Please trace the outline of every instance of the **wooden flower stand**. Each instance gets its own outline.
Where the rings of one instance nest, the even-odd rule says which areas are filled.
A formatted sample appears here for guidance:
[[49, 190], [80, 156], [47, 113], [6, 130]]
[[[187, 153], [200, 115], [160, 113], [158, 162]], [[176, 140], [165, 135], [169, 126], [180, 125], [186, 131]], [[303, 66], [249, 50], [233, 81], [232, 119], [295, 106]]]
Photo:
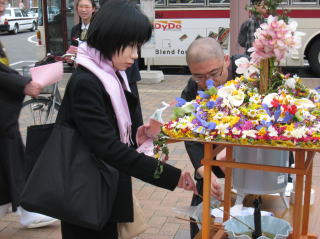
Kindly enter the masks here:
[[[309, 219], [310, 199], [312, 180], [313, 159], [316, 152], [320, 152], [320, 148], [309, 148], [260, 145], [246, 145], [234, 143], [222, 142], [211, 142], [193, 139], [171, 139], [167, 142], [190, 141], [196, 141], [204, 144], [204, 159], [201, 161], [204, 166], [203, 208], [202, 229], [202, 239], [210, 239], [210, 199], [211, 177], [211, 170], [212, 166], [220, 166], [225, 167], [224, 209], [224, 214], [223, 221], [229, 220], [231, 201], [232, 168], [237, 168], [253, 170], [258, 170], [274, 172], [279, 172], [291, 174], [296, 174], [295, 195], [295, 202], [293, 210], [293, 217], [292, 226], [293, 230], [290, 237], [294, 239], [317, 239], [317, 236], [308, 234]], [[233, 157], [233, 146], [270, 149], [275, 150], [280, 150], [295, 151], [295, 168], [246, 163], [242, 163], [234, 162]], [[212, 158], [224, 149], [226, 147], [226, 161], [222, 161], [212, 160]], [[214, 239], [221, 239], [225, 237], [224, 229], [222, 229], [215, 234]], [[218, 145], [214, 150], [212, 144]], [[304, 181], [305, 176], [305, 185], [303, 185]], [[303, 197], [305, 202], [303, 205]]]

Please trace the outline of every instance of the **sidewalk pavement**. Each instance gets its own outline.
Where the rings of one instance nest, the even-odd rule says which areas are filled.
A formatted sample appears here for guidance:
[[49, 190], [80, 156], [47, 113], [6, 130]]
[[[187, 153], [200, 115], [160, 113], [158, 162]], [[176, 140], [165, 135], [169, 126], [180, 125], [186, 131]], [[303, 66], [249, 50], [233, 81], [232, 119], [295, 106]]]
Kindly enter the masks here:
[[[189, 206], [192, 197], [192, 193], [181, 189], [177, 189], [173, 192], [152, 186], [134, 178], [133, 183], [134, 192], [139, 200], [146, 217], [149, 227], [146, 232], [139, 236], [138, 239], [189, 239], [189, 223], [175, 218], [177, 215], [171, 208]], [[158, 84], [139, 84], [140, 99], [142, 104], [142, 110], [145, 122], [148, 122], [149, 117], [151, 116], [155, 109], [161, 106], [161, 100], [169, 103], [173, 101], [180, 93], [186, 84], [189, 76], [171, 76], [165, 75], [165, 81]], [[19, 223], [19, 217], [15, 214], [10, 214], [0, 220], [0, 239], [61, 239], [59, 222], [47, 227], [34, 229], [23, 229]], [[170, 156], [169, 163], [185, 171], [193, 172], [193, 168], [182, 143], [169, 144]], [[320, 165], [319, 160], [315, 160], [314, 169], [313, 183], [320, 184]], [[171, 112], [169, 110], [163, 113], [163, 118], [165, 121], [170, 119]], [[311, 80], [307, 82], [313, 87], [319, 85], [316, 80]], [[66, 81], [65, 82], [61, 82], [60, 88], [63, 93]]]

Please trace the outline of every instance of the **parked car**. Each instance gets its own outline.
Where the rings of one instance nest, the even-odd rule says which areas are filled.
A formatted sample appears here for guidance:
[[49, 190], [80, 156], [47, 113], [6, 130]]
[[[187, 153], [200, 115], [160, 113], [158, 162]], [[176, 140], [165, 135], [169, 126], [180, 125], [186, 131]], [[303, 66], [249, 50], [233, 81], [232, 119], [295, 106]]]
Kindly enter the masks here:
[[29, 8], [27, 13], [29, 17], [34, 17], [37, 21], [38, 17], [38, 7], [31, 7], [30, 10]]
[[50, 22], [54, 20], [55, 16], [57, 16], [60, 12], [60, 8], [56, 6], [49, 6], [47, 7], [48, 11], [47, 9], [48, 15], [48, 21]]
[[37, 22], [35, 17], [31, 17], [29, 16], [18, 8], [8, 7], [10, 8], [6, 8], [4, 15], [0, 17], [0, 31], [7, 31], [13, 34], [17, 34], [18, 32], [22, 30], [26, 30], [35, 31], [37, 28]]

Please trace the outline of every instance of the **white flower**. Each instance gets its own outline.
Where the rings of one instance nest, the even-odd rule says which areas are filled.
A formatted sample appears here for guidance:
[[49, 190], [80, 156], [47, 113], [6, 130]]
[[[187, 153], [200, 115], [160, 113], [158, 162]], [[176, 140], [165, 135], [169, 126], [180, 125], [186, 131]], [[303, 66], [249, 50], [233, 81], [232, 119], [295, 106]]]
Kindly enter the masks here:
[[303, 118], [308, 120], [311, 121], [315, 120], [317, 118], [315, 116], [311, 115], [309, 111], [305, 110], [302, 110], [301, 113]]
[[216, 126], [216, 130], [217, 130], [219, 135], [223, 137], [225, 137], [225, 133], [226, 135], [229, 131], [228, 126], [229, 128], [229, 123], [225, 123], [227, 124], [219, 124]]
[[232, 94], [232, 92], [236, 90], [235, 86], [233, 85], [228, 85], [230, 86], [225, 86], [219, 89], [217, 93], [218, 96], [224, 98], [228, 98], [228, 96]]
[[301, 138], [305, 136], [306, 136], [306, 134], [308, 130], [305, 126], [301, 126], [303, 127], [299, 127], [295, 129], [294, 128], [291, 132], [291, 135], [296, 138]]
[[252, 63], [249, 62], [248, 58], [244, 57], [241, 57], [235, 61], [235, 63], [237, 67], [236, 72], [237, 74], [241, 74], [245, 76], [246, 78], [250, 77], [253, 73], [256, 73], [260, 71], [255, 67], [254, 67]]
[[248, 112], [248, 116], [253, 118], [257, 115], [257, 111], [254, 109], [250, 109]]
[[294, 104], [294, 97], [293, 97], [290, 95], [286, 95], [286, 101], [290, 104]]
[[223, 98], [222, 102], [221, 103], [221, 107], [223, 107], [232, 108], [228, 99], [229, 98]]
[[259, 94], [254, 94], [254, 95], [250, 97], [249, 102], [256, 104], [262, 103], [261, 102], [261, 95]]
[[274, 137], [278, 136], [278, 132], [276, 130], [273, 126], [269, 126], [267, 132], [268, 130], [269, 136], [276, 136]]
[[242, 133], [242, 138], [248, 138], [246, 137], [256, 138], [256, 133], [259, 131], [255, 130], [243, 130]]
[[237, 107], [238, 107], [243, 103], [245, 96], [244, 92], [240, 90], [235, 90], [237, 91], [233, 91], [231, 95], [228, 96], [228, 99], [231, 105]]
[[240, 135], [241, 131], [239, 130], [235, 127], [233, 128], [232, 129], [232, 134], [235, 135]]
[[301, 108], [303, 109], [308, 108], [312, 108], [316, 107], [312, 101], [306, 98], [302, 98], [300, 99], [296, 99], [295, 98], [294, 103], [297, 107], [297, 108]]
[[267, 122], [271, 122], [272, 118], [267, 114], [263, 114], [259, 115], [259, 120], [262, 121], [263, 121], [263, 120]]
[[231, 111], [231, 114], [234, 115], [239, 115], [241, 113], [239, 109], [235, 108], [234, 107]]
[[224, 117], [224, 113], [220, 111], [218, 112], [217, 112], [215, 116], [212, 118], [215, 120], [219, 120], [223, 118]]
[[311, 89], [309, 93], [310, 97], [312, 98], [314, 102], [319, 102], [320, 100], [320, 95], [316, 90], [312, 89]]
[[272, 107], [271, 101], [272, 103], [273, 99], [278, 99], [278, 97], [279, 97], [277, 93], [269, 93], [271, 94], [266, 95], [263, 100], [262, 103], [263, 104], [267, 105], [269, 108]]
[[244, 95], [243, 91], [238, 90], [232, 85], [228, 85], [230, 86], [226, 86], [219, 89], [217, 95], [223, 98], [223, 101], [221, 105], [223, 107], [228, 106], [226, 107], [233, 108], [230, 106], [235, 106], [237, 107], [241, 105], [243, 103], [244, 99]]
[[296, 79], [294, 78], [289, 78], [285, 80], [285, 86], [292, 89], [295, 89], [296, 83]]

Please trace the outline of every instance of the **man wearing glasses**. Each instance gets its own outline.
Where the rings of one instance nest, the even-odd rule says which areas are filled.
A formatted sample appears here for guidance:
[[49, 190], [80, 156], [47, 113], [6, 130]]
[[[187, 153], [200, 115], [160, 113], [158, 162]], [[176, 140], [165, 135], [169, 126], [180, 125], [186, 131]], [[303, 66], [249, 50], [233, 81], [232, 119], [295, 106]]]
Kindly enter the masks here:
[[[186, 59], [189, 69], [192, 75], [183, 91], [182, 92], [181, 97], [187, 101], [190, 101], [196, 98], [198, 90], [206, 90], [206, 82], [209, 78], [213, 80], [216, 87], [223, 85], [228, 80], [233, 79], [236, 75], [236, 66], [234, 63], [235, 60], [244, 55], [237, 55], [230, 57], [224, 53], [219, 43], [212, 38], [208, 37], [206, 38], [200, 38], [191, 43], [191, 44], [187, 50]], [[196, 142], [191, 142], [185, 141], [185, 147], [196, 172], [195, 175], [197, 189], [200, 194], [202, 194], [204, 168], [200, 162], [204, 155], [204, 148], [203, 144]], [[216, 181], [216, 179], [224, 177], [223, 171], [218, 167], [214, 166], [211, 181], [211, 195], [220, 199], [222, 194], [221, 187]], [[190, 227], [191, 239], [197, 234], [199, 230], [196, 223], [190, 223]], [[193, 195], [191, 205], [196, 206], [202, 202], [201, 196]], [[217, 160], [222, 160], [226, 157], [224, 151], [217, 155]]]

